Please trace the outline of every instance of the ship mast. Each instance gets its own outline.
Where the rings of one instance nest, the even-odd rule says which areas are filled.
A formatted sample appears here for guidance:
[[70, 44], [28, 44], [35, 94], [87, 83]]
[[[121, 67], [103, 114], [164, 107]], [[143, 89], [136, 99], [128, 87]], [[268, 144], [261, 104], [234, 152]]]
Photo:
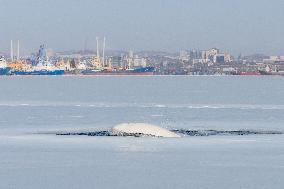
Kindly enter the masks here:
[[97, 45], [97, 61], [99, 62], [100, 57], [99, 52], [99, 39], [100, 38], [96, 37]]
[[102, 60], [102, 64], [104, 68], [105, 65], [105, 49], [106, 43], [106, 39], [104, 36], [103, 47], [103, 53], [102, 57], [103, 55]]
[[20, 57], [20, 43], [18, 39], [18, 43], [17, 46], [18, 44], [17, 49], [17, 61], [19, 61]]
[[14, 61], [13, 52], [13, 40], [11, 40], [10, 47], [10, 56], [12, 63]]

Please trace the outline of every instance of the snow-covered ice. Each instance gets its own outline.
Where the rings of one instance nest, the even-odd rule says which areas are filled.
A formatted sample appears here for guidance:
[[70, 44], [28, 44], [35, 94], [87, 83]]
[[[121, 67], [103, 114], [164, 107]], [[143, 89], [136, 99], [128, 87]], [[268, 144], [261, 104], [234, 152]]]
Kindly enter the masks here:
[[[0, 189], [33, 189], [122, 188], [161, 188], [228, 189], [248, 188], [253, 189], [279, 189], [284, 187], [284, 135], [279, 133], [284, 132], [284, 77], [279, 77], [0, 77]], [[96, 131], [111, 131], [111, 128], [120, 123], [149, 123], [171, 131], [175, 130], [181, 133], [191, 131], [200, 131], [199, 135], [190, 135], [177, 138], [93, 136], [83, 135], [55, 135], [59, 133], [84, 133]], [[235, 135], [233, 131], [245, 131], [243, 135]], [[212, 133], [208, 135], [202, 135], [202, 131]], [[214, 134], [224, 131], [231, 134]], [[267, 131], [275, 131], [277, 134], [271, 134]]]

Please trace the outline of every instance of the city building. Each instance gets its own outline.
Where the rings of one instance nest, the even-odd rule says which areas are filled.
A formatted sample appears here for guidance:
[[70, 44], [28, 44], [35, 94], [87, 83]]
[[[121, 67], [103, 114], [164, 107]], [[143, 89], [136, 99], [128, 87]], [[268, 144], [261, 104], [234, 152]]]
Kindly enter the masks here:
[[182, 61], [189, 61], [190, 56], [187, 51], [183, 50], [181, 52], [180, 50], [179, 59]]
[[115, 69], [121, 68], [124, 67], [123, 61], [123, 57], [121, 56], [113, 56], [111, 60], [111, 67]]
[[224, 54], [218, 54], [214, 55], [213, 60], [214, 63], [218, 63], [222, 64], [223, 63], [227, 63], [231, 61], [231, 57], [230, 54], [226, 53], [222, 53]]
[[206, 60], [205, 61], [205, 62], [209, 62], [209, 61], [213, 62], [214, 61], [214, 57], [218, 54], [219, 54], [219, 49], [215, 48], [212, 48], [212, 49], [204, 51], [202, 51], [202, 59]]

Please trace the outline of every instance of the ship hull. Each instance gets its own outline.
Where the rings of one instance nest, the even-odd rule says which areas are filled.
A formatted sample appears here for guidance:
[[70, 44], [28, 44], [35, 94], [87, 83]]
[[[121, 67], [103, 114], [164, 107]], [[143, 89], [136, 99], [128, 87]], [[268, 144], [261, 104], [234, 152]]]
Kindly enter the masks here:
[[274, 75], [277, 76], [275, 75], [280, 76], [284, 76], [284, 72], [272, 72], [260, 71], [260, 74], [263, 75]]
[[12, 73], [15, 75], [62, 75], [64, 74], [64, 70], [58, 70], [50, 71], [46, 70], [42, 70], [40, 71], [29, 71], [31, 72], [25, 71], [16, 71]]
[[137, 76], [147, 76], [154, 75], [154, 73], [152, 72], [136, 73], [123, 73], [107, 72], [84, 72], [81, 74], [86, 75], [90, 75], [105, 76], [111, 75], [118, 76], [126, 76], [130, 75]]
[[139, 68], [131, 70], [116, 70], [110, 71], [104, 70], [100, 71], [96, 70], [86, 70], [81, 73], [84, 75], [99, 75], [103, 76], [112, 75], [123, 76], [134, 75], [139, 76], [154, 75], [154, 68], [152, 67], [148, 67], [144, 68]]
[[234, 75], [247, 76], [257, 76], [261, 75], [260, 72], [239, 72], [237, 73], [232, 74]]
[[241, 73], [238, 75], [247, 76], [257, 76], [262, 75], [258, 72], [244, 72], [246, 73]]
[[11, 73], [11, 68], [0, 68], [0, 75], [10, 75]]

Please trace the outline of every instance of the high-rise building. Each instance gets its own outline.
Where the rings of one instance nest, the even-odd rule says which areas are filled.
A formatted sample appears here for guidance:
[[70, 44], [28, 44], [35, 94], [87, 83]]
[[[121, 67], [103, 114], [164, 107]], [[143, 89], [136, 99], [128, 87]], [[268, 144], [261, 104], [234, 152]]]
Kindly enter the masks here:
[[217, 54], [214, 56], [214, 60], [212, 61], [215, 63], [227, 63], [231, 61], [231, 55], [227, 53], [222, 53], [224, 54]]
[[183, 50], [181, 51], [180, 52], [179, 59], [183, 61], [188, 61], [189, 60], [189, 56], [187, 51]]
[[129, 52], [129, 58], [133, 58], [134, 57], [134, 53], [131, 49]]
[[224, 59], [225, 63], [227, 63], [233, 61], [231, 59], [231, 55], [228, 53], [224, 53]]
[[195, 50], [191, 50], [189, 54], [191, 60], [192, 59], [201, 59], [202, 57], [202, 51], [198, 50], [197, 50], [193, 49]]
[[212, 62], [217, 63], [225, 63], [225, 58], [224, 54], [218, 54], [214, 56], [214, 61]]
[[212, 48], [212, 49], [204, 51], [202, 51], [202, 59], [206, 60], [206, 62], [212, 61], [212, 62], [214, 61], [214, 57], [218, 54], [219, 54], [219, 49], [215, 48]]
[[112, 68], [116, 68], [115, 69], [123, 67], [123, 60], [122, 56], [116, 56], [112, 57]]

